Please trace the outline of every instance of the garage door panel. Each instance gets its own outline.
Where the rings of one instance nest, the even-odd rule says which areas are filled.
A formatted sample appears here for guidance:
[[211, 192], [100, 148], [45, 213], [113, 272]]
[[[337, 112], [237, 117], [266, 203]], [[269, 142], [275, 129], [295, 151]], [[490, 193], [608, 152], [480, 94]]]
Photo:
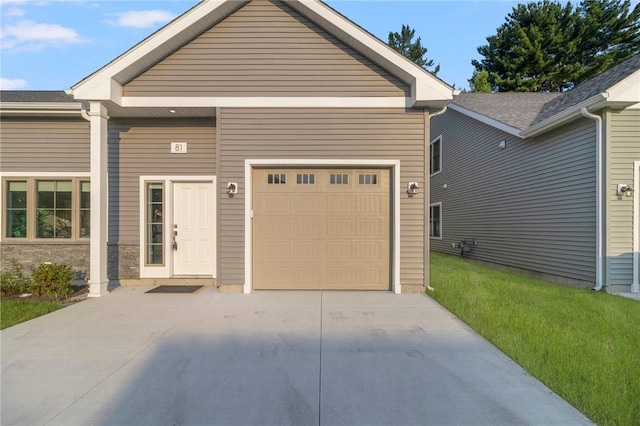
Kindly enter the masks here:
[[327, 212], [332, 213], [336, 213], [341, 214], [348, 213], [352, 212], [352, 204], [353, 196], [347, 195], [340, 195], [326, 194], [327, 204]]
[[319, 218], [296, 218], [290, 220], [293, 226], [293, 237], [318, 237], [320, 233], [321, 222]]
[[253, 269], [254, 289], [306, 289], [347, 290], [351, 289], [386, 290], [390, 289], [390, 198], [389, 171], [362, 169], [347, 170], [317, 169], [292, 169], [266, 170], [254, 169]]
[[353, 235], [353, 221], [351, 218], [341, 219], [335, 218], [331, 218], [326, 220], [327, 224], [327, 236], [349, 236]]
[[351, 260], [353, 251], [353, 243], [347, 242], [328, 242], [327, 245], [327, 259], [334, 261], [337, 260]]

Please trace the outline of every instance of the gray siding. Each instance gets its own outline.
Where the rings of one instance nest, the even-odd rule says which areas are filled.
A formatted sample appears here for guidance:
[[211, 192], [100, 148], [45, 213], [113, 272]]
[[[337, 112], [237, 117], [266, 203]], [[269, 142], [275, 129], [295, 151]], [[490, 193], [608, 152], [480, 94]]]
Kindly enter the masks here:
[[209, 30], [126, 85], [124, 89], [124, 96], [409, 96], [409, 86], [399, 80], [298, 13], [279, 1], [255, 0]]
[[[406, 111], [402, 109], [229, 109], [219, 109], [219, 142], [220, 168], [218, 176], [219, 189], [219, 263], [222, 267], [218, 279], [219, 284], [244, 284], [244, 258], [245, 241], [244, 229], [245, 190], [244, 159], [393, 159], [401, 161], [401, 189], [409, 181], [418, 181], [424, 189], [424, 162], [425, 114], [421, 111]], [[409, 199], [405, 191], [401, 193], [401, 285], [424, 285], [424, 190], [417, 195]], [[239, 194], [229, 199], [224, 190], [225, 183], [231, 181], [239, 182]]]
[[[595, 128], [593, 122], [582, 119], [535, 139], [523, 140], [481, 123], [454, 111], [450, 110], [432, 121], [431, 140], [442, 134], [442, 171], [431, 178], [431, 203], [442, 202], [442, 240], [431, 239], [432, 249], [448, 253], [456, 253], [451, 244], [467, 237], [477, 239], [480, 245], [473, 248], [470, 257], [480, 260], [575, 280], [595, 282], [596, 231], [595, 166]], [[506, 149], [500, 150], [497, 145], [505, 139], [507, 144]]]
[[609, 168], [610, 172], [607, 181], [607, 212], [608, 216], [607, 263], [607, 284], [633, 284], [633, 198], [639, 196], [638, 187], [633, 197], [617, 197], [617, 184], [622, 183], [633, 184], [634, 175], [633, 166], [634, 161], [640, 161], [640, 110], [630, 110], [620, 112], [614, 111], [607, 114], [609, 126], [608, 132], [610, 141], [608, 148]]
[[[143, 175], [216, 175], [216, 131], [214, 118], [204, 119], [147, 120], [143, 119], [120, 120], [112, 119], [109, 124], [108, 154], [109, 158], [109, 243], [138, 244], [140, 212], [139, 177]], [[188, 142], [188, 154], [170, 154], [170, 142]]]
[[90, 172], [90, 131], [89, 122], [80, 118], [74, 119], [3, 118], [0, 124], [0, 169], [4, 172]]

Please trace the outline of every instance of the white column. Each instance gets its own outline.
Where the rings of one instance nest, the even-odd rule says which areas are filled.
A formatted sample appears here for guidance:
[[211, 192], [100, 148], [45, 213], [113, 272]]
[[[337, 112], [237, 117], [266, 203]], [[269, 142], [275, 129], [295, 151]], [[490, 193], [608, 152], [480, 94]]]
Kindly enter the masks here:
[[91, 169], [90, 220], [91, 231], [90, 238], [90, 264], [89, 297], [100, 297], [108, 294], [107, 259], [107, 193], [108, 189], [107, 180], [107, 163], [108, 116], [106, 107], [100, 102], [92, 101], [90, 105], [90, 165]]

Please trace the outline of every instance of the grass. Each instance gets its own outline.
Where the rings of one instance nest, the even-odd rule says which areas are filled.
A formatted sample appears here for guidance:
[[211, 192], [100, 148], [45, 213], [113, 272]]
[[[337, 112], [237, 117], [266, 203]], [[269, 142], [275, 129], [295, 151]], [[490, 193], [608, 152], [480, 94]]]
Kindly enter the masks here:
[[640, 302], [591, 290], [565, 287], [537, 279], [491, 269], [466, 260], [432, 252], [430, 278], [434, 291], [428, 294], [486, 338], [519, 364], [596, 423], [602, 425], [640, 425]]
[[0, 300], [0, 329], [4, 329], [25, 321], [47, 314], [63, 307], [63, 303], [56, 301], [33, 301], [11, 300]]

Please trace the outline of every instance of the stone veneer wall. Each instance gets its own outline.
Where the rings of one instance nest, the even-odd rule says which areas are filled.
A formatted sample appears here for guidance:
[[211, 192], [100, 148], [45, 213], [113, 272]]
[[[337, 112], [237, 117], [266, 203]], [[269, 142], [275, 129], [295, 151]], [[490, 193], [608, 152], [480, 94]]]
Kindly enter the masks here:
[[[49, 244], [9, 243], [3, 242], [0, 246], [0, 272], [11, 268], [13, 259], [24, 265], [25, 273], [29, 273], [43, 263], [47, 262], [71, 265], [76, 275], [76, 279], [85, 281], [89, 279], [90, 265], [90, 247], [88, 243], [81, 243], [67, 244], [61, 243]], [[110, 280], [125, 279], [139, 279], [139, 245], [108, 245], [108, 276]]]
[[90, 248], [88, 241], [85, 243], [54, 243], [50, 244], [36, 243], [11, 243], [3, 242], [0, 246], [0, 270], [4, 271], [10, 269], [13, 261], [14, 260], [23, 265], [26, 273], [30, 273], [41, 264], [47, 262], [70, 265], [76, 275], [76, 280], [88, 280], [89, 276], [90, 254]]
[[138, 279], [140, 276], [140, 254], [139, 245], [135, 244], [121, 244], [117, 245], [113, 244], [108, 244], [108, 276], [110, 280], [127, 279]]

